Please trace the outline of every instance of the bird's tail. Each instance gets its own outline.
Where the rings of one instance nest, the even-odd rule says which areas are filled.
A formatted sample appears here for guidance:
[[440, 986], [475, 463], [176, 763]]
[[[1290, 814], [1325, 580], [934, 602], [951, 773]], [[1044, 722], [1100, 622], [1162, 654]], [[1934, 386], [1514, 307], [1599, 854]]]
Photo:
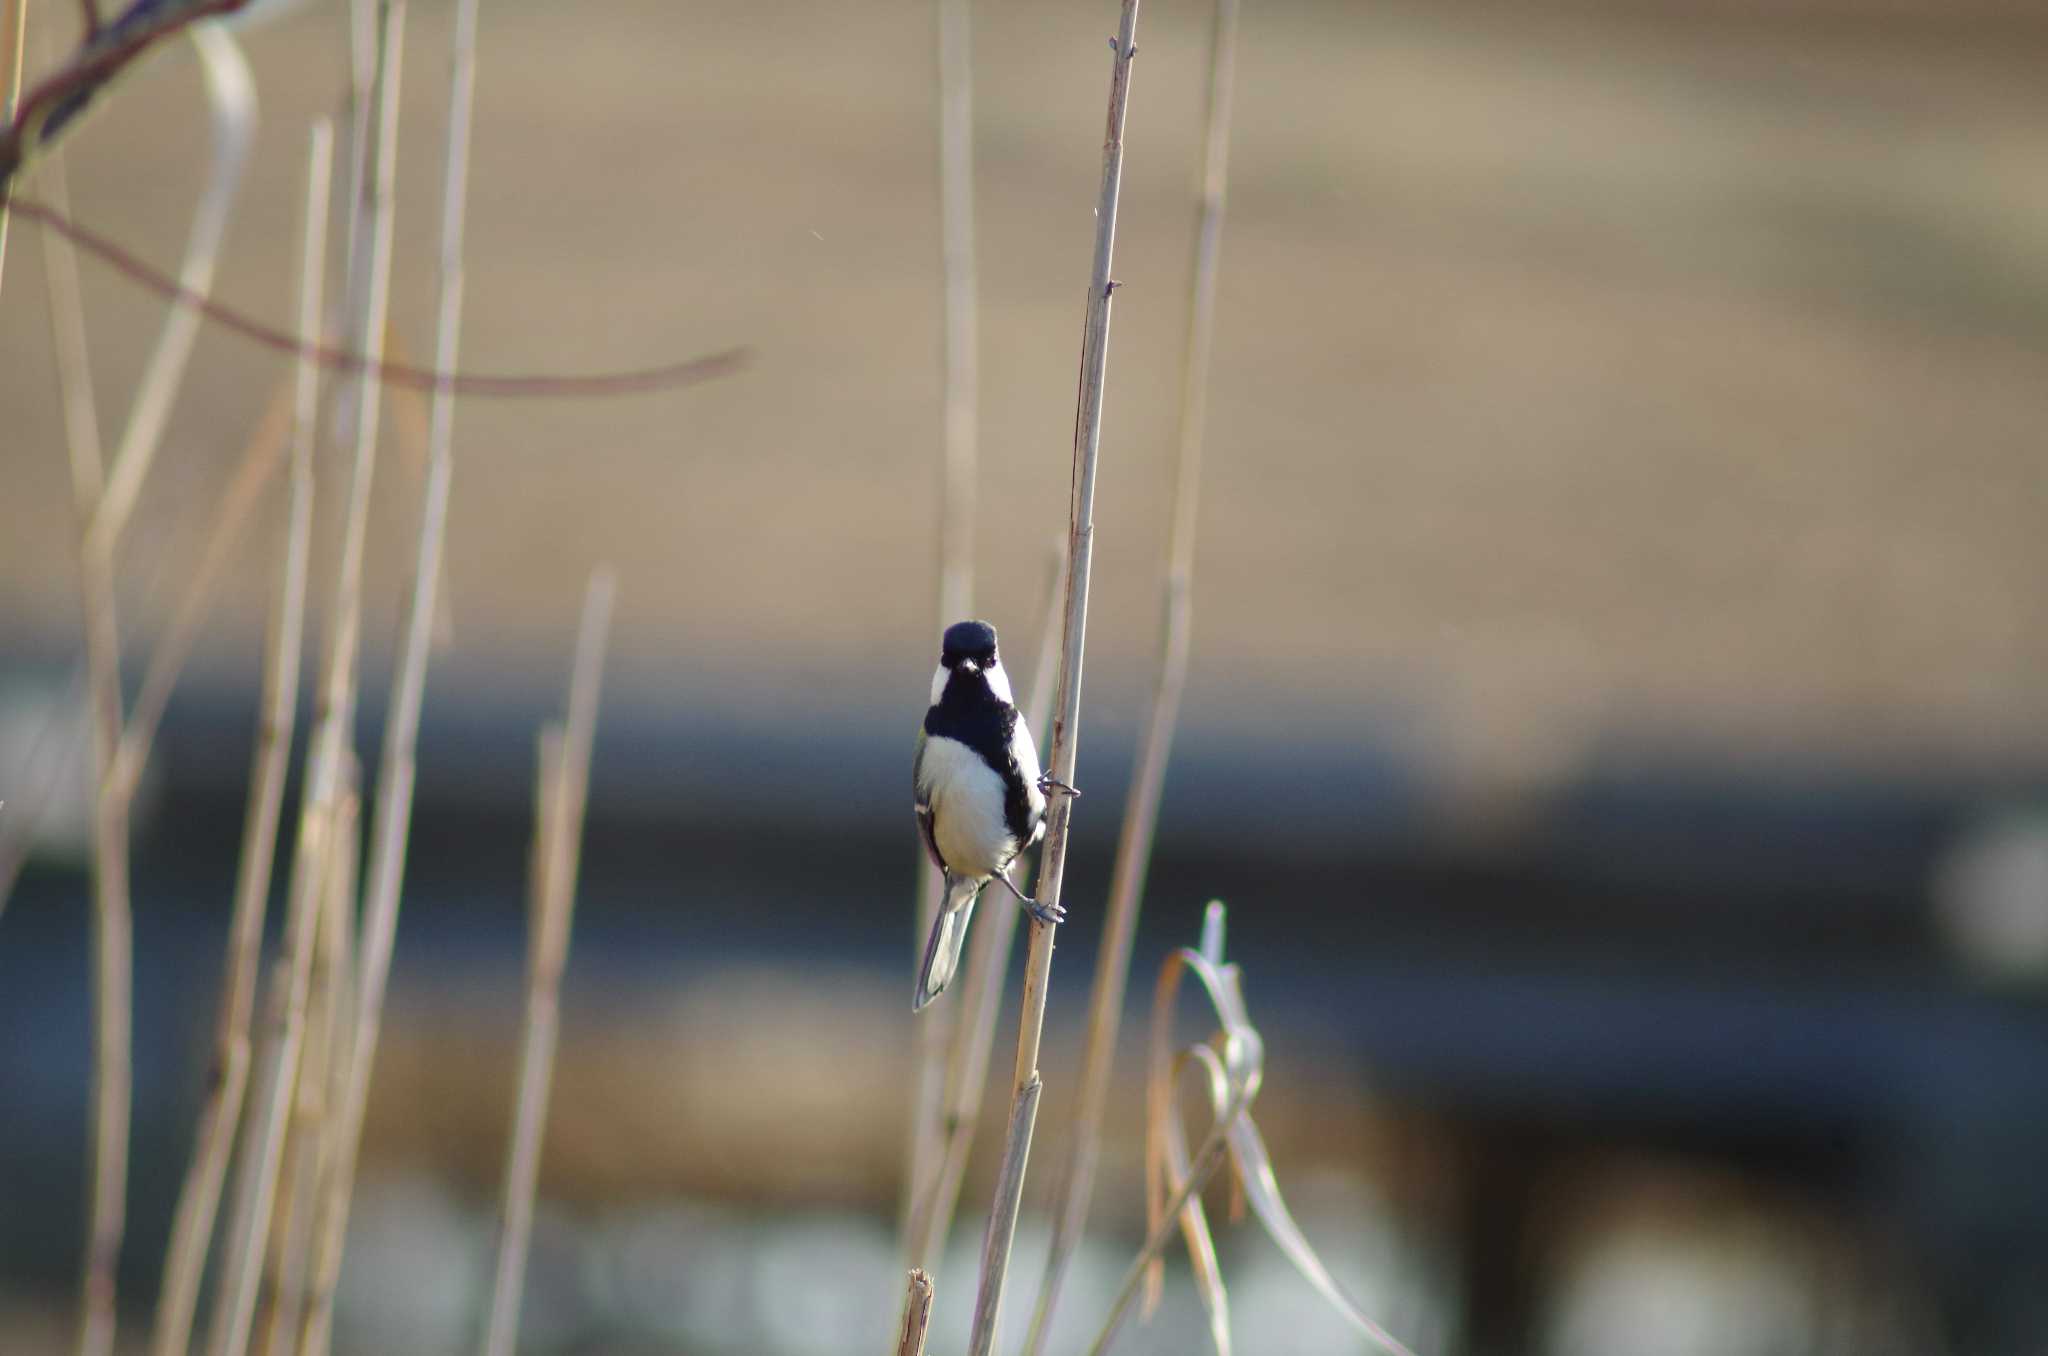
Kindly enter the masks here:
[[974, 905], [986, 881], [964, 880], [948, 876], [947, 893], [929, 936], [913, 1001], [913, 1012], [918, 1011], [935, 999], [949, 984], [957, 972]]

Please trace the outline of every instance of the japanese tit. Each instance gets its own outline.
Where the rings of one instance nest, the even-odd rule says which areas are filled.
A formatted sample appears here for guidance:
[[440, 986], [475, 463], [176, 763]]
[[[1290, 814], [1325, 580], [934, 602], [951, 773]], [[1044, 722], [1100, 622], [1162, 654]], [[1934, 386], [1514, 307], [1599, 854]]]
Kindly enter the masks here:
[[1048, 781], [1043, 777], [1031, 733], [1015, 705], [1010, 682], [998, 655], [996, 630], [983, 621], [958, 622], [946, 629], [913, 764], [915, 817], [924, 845], [945, 879], [944, 897], [925, 950], [912, 1008], [919, 1011], [944, 989], [956, 973], [974, 903], [990, 879], [1000, 880], [1035, 917], [1050, 924], [1062, 921], [1061, 912], [1046, 908], [1020, 892], [1007, 874], [1014, 859], [1043, 835]]

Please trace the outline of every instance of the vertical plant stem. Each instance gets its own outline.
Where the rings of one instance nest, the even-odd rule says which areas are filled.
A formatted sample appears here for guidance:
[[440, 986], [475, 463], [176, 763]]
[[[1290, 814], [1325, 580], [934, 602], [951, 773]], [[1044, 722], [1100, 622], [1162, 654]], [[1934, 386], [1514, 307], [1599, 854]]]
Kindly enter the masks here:
[[[86, 548], [90, 522], [104, 491], [104, 468], [75, 255], [71, 245], [46, 235], [42, 241], [50, 304], [53, 346], [80, 537], [81, 598], [86, 632], [87, 684], [94, 771], [92, 885], [93, 1066], [89, 1148], [87, 1236], [76, 1348], [79, 1356], [108, 1356], [114, 1336], [116, 1271], [124, 1229], [131, 1084], [132, 915], [129, 895], [126, 808], [110, 776], [122, 726], [119, 638], [109, 561]], [[53, 153], [44, 164], [43, 192], [54, 207], [69, 213], [68, 185], [62, 156]]]
[[[943, 1256], [983, 1101], [999, 1006], [1007, 976], [1020, 911], [1004, 900], [982, 920], [970, 939], [971, 952], [960, 998], [960, 1018], [953, 1030], [946, 1066], [943, 1129], [935, 1179], [921, 1184], [910, 1233], [912, 1255], [936, 1259]], [[1025, 717], [1032, 730], [1049, 729], [1060, 636], [1063, 545], [1050, 551], [1037, 664], [1029, 688]], [[1018, 871], [1019, 888], [1030, 889], [1030, 872]]]
[[[1093, 535], [1093, 519], [1113, 284], [1111, 274], [1123, 155], [1123, 139], [1139, 0], [1123, 0], [1113, 58], [1091, 276], [1087, 296], [1075, 427], [1062, 638], [1062, 671], [1049, 763], [1054, 781], [1074, 786]], [[1041, 1079], [1038, 1060], [1054, 942], [1054, 926], [1033, 920], [1019, 1027], [1013, 1109], [998, 1188], [984, 1241], [980, 1282], [970, 1336], [971, 1356], [989, 1356], [998, 1324]], [[1075, 797], [1054, 790], [1036, 897], [1056, 911], [1061, 895]]]
[[[359, 194], [352, 203], [349, 239], [361, 248], [361, 263], [351, 262], [352, 309], [354, 341], [371, 365], [353, 387], [354, 465], [318, 719], [309, 752], [307, 803], [300, 830], [300, 860], [295, 861], [294, 898], [318, 895], [324, 878], [322, 859], [333, 845], [343, 766], [353, 724], [357, 653], [360, 641], [362, 560], [378, 430], [380, 384], [368, 374], [383, 357], [395, 218], [395, 169], [406, 0], [378, 0], [372, 99], [376, 137], [359, 178]], [[363, 1039], [359, 1032], [348, 1041], [349, 1063], [332, 1156], [324, 1156], [316, 1210], [310, 1292], [298, 1347], [302, 1353], [324, 1353], [331, 1338], [332, 1309], [353, 1182], [353, 1143], [346, 1095], [353, 1090], [355, 1048]]]
[[[937, 167], [943, 288], [943, 436], [940, 467], [939, 559], [936, 632], [972, 614], [978, 451], [978, 309], [973, 190], [972, 60], [969, 0], [936, 0]], [[915, 1268], [932, 1261], [918, 1247], [920, 1198], [938, 1174], [943, 1135], [945, 1072], [949, 1042], [961, 1019], [956, 1004], [923, 1012], [914, 1027], [916, 1075], [902, 1213], [908, 1265]], [[917, 911], [912, 956], [915, 965], [940, 908], [943, 885], [938, 869], [919, 852]]]
[[934, 1294], [933, 1283], [928, 1273], [921, 1267], [909, 1270], [903, 1316], [895, 1349], [896, 1356], [924, 1356]]
[[1239, 0], [1216, 0], [1211, 30], [1204, 158], [1198, 191], [1195, 243], [1189, 278], [1189, 320], [1183, 355], [1173, 514], [1164, 569], [1164, 614], [1156, 678], [1135, 758], [1112, 876], [1109, 905], [1093, 983], [1079, 1100], [1062, 1195], [1025, 1352], [1030, 1356], [1042, 1353], [1068, 1264], [1083, 1235], [1092, 1194], [1135, 930], [1155, 833], [1161, 794], [1189, 664], [1193, 577], [1208, 373], [1213, 342], [1216, 287], [1226, 187]]
[[[304, 357], [298, 364], [292, 403], [291, 470], [282, 546], [282, 563], [266, 650], [258, 731], [253, 758], [212, 1074], [193, 1153], [177, 1207], [158, 1305], [152, 1349], [156, 1356], [182, 1356], [187, 1347], [209, 1242], [246, 1091], [251, 1059], [250, 1035], [263, 927], [296, 714], [311, 536], [314, 419], [319, 369]], [[310, 134], [298, 296], [300, 334], [318, 333], [332, 147], [332, 127], [323, 119]]]
[[542, 729], [536, 831], [531, 872], [527, 988], [513, 1138], [506, 1169], [500, 1238], [490, 1312], [482, 1348], [483, 1356], [511, 1356], [515, 1346], [553, 1062], [559, 1027], [560, 985], [568, 949], [597, 706], [614, 593], [613, 577], [608, 569], [593, 574], [584, 603], [565, 720]]

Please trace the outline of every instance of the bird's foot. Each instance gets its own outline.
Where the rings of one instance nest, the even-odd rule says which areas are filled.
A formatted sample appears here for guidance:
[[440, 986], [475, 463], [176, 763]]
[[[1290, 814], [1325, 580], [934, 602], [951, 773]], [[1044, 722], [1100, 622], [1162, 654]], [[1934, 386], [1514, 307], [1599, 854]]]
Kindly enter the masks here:
[[1012, 894], [1034, 920], [1050, 926], [1065, 922], [1066, 912], [1063, 906], [1046, 903], [1022, 893], [1009, 877], [1007, 870], [995, 876]]
[[1082, 793], [1076, 788], [1054, 777], [1048, 772], [1039, 777], [1036, 784], [1041, 793], [1049, 795], [1056, 790], [1077, 799]]
[[1033, 898], [1022, 901], [1028, 913], [1035, 921], [1048, 926], [1057, 926], [1065, 921], [1067, 912], [1064, 906], [1046, 903]]

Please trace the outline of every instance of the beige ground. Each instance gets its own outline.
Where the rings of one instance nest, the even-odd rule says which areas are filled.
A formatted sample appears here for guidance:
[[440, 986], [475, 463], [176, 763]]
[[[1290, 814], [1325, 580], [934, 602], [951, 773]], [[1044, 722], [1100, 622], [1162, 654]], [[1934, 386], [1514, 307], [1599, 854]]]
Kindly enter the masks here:
[[[1788, 742], [1897, 765], [1922, 756], [1999, 764], [2048, 752], [2044, 349], [2048, 349], [2048, 32], [2019, 5], [1553, 6], [1249, 5], [1214, 394], [1194, 719], [1276, 729], [1306, 711], [1395, 699], [1449, 765], [1490, 775], [1543, 769], [1595, 731], [1649, 727], [1699, 747], [1765, 752]], [[712, 390], [610, 404], [467, 404], [450, 548], [459, 661], [556, 675], [585, 566], [603, 556], [622, 568], [627, 680], [703, 695], [746, 680], [772, 695], [834, 678], [865, 698], [921, 688], [929, 642], [938, 344], [927, 7], [639, 3], [486, 7], [465, 364], [480, 370], [602, 369], [752, 343], [755, 368]], [[1065, 501], [1075, 359], [1112, 6], [984, 6], [977, 33], [985, 391], [981, 610], [1021, 629]], [[1194, 7], [1148, 6], [1133, 102], [1091, 652], [1105, 694], [1128, 693], [1152, 634], [1200, 76]], [[0, 640], [64, 640], [75, 630], [68, 496], [47, 359], [37, 238], [17, 226], [0, 303]], [[168, 264], [202, 169], [205, 129], [187, 56], [162, 58], [72, 143], [77, 215]], [[339, 88], [341, 41], [332, 5], [250, 34], [266, 120], [221, 290], [238, 307], [283, 320], [304, 122]], [[209, 333], [125, 567], [145, 633], [149, 572], [194, 550], [194, 525], [282, 368], [277, 358]], [[409, 51], [397, 321], [417, 351], [427, 348], [447, 12], [422, 4]], [[114, 424], [160, 305], [90, 264], [87, 285], [105, 422]], [[389, 635], [415, 484], [395, 471], [380, 480], [374, 636]], [[209, 671], [249, 664], [262, 580], [237, 582]]]

